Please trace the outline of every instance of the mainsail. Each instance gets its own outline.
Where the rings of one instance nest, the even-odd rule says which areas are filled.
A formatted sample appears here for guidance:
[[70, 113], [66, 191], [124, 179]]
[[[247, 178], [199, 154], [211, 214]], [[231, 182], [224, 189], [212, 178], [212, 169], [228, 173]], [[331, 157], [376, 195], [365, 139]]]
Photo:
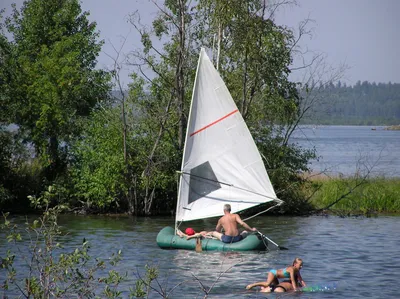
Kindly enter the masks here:
[[176, 222], [193, 220], [219, 216], [223, 215], [223, 205], [227, 203], [231, 204], [233, 213], [250, 208], [259, 204], [275, 200], [281, 202], [276, 196], [258, 150], [243, 118], [233, 100], [225, 84], [202, 47], [200, 54], [191, 104], [182, 163], [177, 205]]

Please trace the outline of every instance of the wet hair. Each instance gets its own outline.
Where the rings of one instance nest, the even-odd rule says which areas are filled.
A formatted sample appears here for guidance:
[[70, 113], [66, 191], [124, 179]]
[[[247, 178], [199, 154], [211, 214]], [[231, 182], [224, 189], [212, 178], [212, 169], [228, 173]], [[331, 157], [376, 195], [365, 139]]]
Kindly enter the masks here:
[[300, 258], [296, 257], [294, 260], [292, 265], [294, 266], [296, 263], [303, 263], [303, 260]]
[[224, 207], [224, 211], [229, 211], [230, 213], [231, 209], [231, 205], [229, 204], [225, 204]]

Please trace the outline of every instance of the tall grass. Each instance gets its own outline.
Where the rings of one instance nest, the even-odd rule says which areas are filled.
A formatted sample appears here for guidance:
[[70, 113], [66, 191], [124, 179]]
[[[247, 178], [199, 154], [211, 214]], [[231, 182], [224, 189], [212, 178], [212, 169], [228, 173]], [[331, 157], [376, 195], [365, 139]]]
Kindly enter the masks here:
[[[371, 178], [367, 180], [355, 189], [353, 188], [360, 182], [360, 178], [335, 178], [329, 180], [323, 179], [319, 180], [317, 179], [313, 181], [313, 187], [319, 190], [312, 195], [310, 202], [318, 209], [323, 209], [340, 199], [339, 201], [330, 207], [330, 211], [341, 213], [349, 213], [353, 214], [358, 213], [364, 214], [375, 213], [400, 213], [400, 178]], [[342, 195], [350, 193], [341, 199]]]

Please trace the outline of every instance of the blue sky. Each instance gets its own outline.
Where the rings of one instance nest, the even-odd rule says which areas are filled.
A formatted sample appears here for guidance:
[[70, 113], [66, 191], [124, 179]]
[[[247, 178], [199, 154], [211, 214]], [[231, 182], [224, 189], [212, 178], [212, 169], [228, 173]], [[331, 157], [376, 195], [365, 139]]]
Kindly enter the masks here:
[[[302, 48], [325, 55], [325, 60], [331, 67], [336, 68], [345, 63], [348, 67], [342, 79], [349, 84], [354, 84], [359, 81], [400, 83], [400, 61], [399, 57], [400, 49], [400, 0], [299, 0], [297, 5], [284, 8], [279, 11], [275, 21], [280, 25], [284, 25], [295, 29], [300, 21], [309, 18], [315, 21], [309, 24], [313, 31], [312, 38], [306, 37], [301, 42]], [[102, 37], [106, 42], [99, 60], [99, 67], [111, 67], [113, 61], [108, 56], [116, 57], [113, 47], [119, 49], [123, 43], [121, 37], [127, 37], [127, 41], [122, 49], [122, 53], [127, 53], [132, 49], [138, 46], [138, 42], [135, 38], [134, 30], [127, 20], [128, 14], [138, 10], [144, 22], [151, 22], [155, 15], [155, 8], [152, 2], [145, 0], [82, 0], [82, 9], [91, 12], [90, 19], [96, 21]], [[11, 3], [15, 2], [20, 5], [23, 0], [2, 0], [0, 7], [9, 9]], [[129, 83], [128, 68], [121, 74], [124, 85]], [[298, 71], [294, 76], [298, 76], [300, 78]]]
[[363, 81], [400, 83], [400, 61], [399, 57], [400, 49], [400, 1], [394, 0], [299, 0], [299, 6], [286, 9], [280, 12], [276, 22], [293, 27], [301, 21], [308, 17], [316, 21], [311, 25], [314, 29], [312, 39], [303, 39], [303, 45], [307, 45], [308, 48], [326, 54], [328, 62], [334, 66], [345, 62], [349, 68], [346, 72], [345, 77], [350, 84], [354, 84], [358, 80]]

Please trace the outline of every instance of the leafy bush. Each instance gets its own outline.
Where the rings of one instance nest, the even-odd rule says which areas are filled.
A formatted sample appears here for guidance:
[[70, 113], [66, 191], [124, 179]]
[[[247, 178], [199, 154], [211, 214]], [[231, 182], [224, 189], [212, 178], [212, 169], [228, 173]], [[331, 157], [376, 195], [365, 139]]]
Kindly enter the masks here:
[[[58, 241], [62, 233], [57, 223], [57, 216], [69, 207], [60, 204], [50, 209], [51, 203], [57, 195], [54, 189], [51, 185], [41, 198], [30, 197], [30, 201], [36, 208], [44, 209], [43, 215], [31, 223], [27, 221], [25, 229], [28, 234], [29, 250], [21, 250], [20, 245], [22, 240], [21, 229], [7, 219], [8, 214], [4, 214], [4, 222], [0, 229], [8, 231], [7, 240], [13, 244], [13, 251], [9, 250], [5, 255], [0, 257], [1, 263], [0, 273], [5, 280], [1, 282], [0, 289], [7, 291], [18, 292], [26, 298], [70, 298], [75, 297], [90, 298], [101, 292], [101, 297], [108, 298], [119, 298], [121, 294], [117, 286], [126, 278], [112, 269], [108, 272], [108, 276], [104, 277], [99, 276], [99, 272], [104, 272], [107, 268], [106, 262], [98, 258], [93, 259], [90, 255], [90, 244], [84, 238], [81, 245], [71, 252], [66, 252]], [[117, 251], [109, 260], [109, 266], [115, 267], [121, 258], [121, 251]], [[20, 266], [15, 266], [17, 259]], [[22, 279], [22, 275], [28, 275]]]

